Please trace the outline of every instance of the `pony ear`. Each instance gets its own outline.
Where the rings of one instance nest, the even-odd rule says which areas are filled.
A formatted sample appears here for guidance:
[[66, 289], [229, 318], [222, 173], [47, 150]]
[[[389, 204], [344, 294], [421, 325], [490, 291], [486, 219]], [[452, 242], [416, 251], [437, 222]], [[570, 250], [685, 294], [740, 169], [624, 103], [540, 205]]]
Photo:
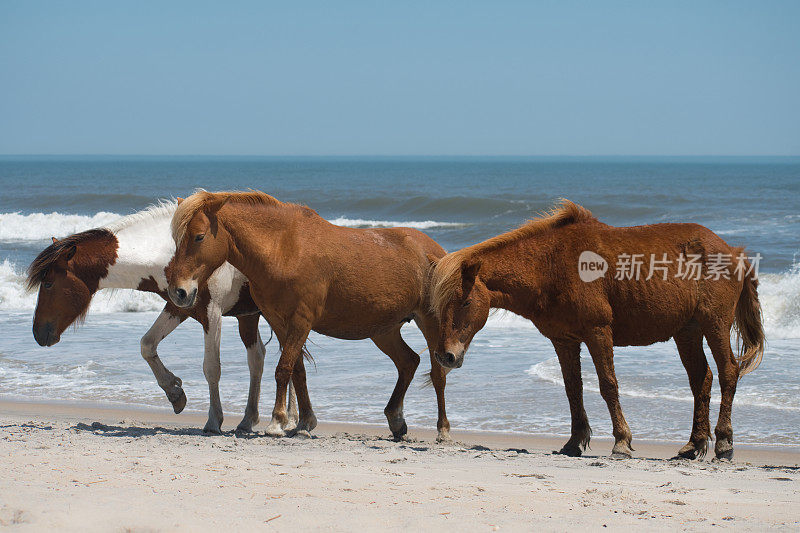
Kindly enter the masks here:
[[72, 245], [64, 250], [63, 249], [55, 262], [62, 268], [66, 268], [68, 263], [74, 256], [77, 250], [76, 245]]
[[54, 236], [52, 237], [51, 237], [53, 245], [54, 243], [55, 245], [58, 241], [58, 238], [57, 240]]
[[205, 211], [209, 214], [214, 214], [220, 210], [228, 201], [230, 199], [230, 195], [226, 195], [221, 197], [215, 198], [211, 201], [207, 203], [205, 207]]
[[180, 205], [184, 200], [184, 198], [178, 197], [177, 198], [177, 205]]
[[474, 281], [480, 269], [481, 265], [481, 260], [477, 259], [467, 259], [462, 265], [462, 278], [468, 280]]
[[77, 250], [76, 245], [72, 245], [71, 247], [67, 249], [63, 256], [64, 260], [64, 261], [68, 261], [72, 259], [74, 256]]

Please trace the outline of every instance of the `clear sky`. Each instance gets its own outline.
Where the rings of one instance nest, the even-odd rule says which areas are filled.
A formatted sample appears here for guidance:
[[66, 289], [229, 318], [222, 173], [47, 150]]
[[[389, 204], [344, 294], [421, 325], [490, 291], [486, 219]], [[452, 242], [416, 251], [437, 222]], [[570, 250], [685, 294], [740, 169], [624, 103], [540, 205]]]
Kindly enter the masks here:
[[0, 3], [0, 154], [490, 155], [800, 155], [800, 1], [531, 2], [489, 1], [254, 2], [100, 1], [45, 2], [5, 0]]

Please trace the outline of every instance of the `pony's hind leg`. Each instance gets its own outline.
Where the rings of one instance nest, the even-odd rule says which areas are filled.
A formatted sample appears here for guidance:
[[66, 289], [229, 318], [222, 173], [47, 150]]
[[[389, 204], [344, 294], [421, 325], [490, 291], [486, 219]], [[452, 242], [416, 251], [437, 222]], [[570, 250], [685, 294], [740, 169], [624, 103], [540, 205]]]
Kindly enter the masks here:
[[238, 316], [240, 337], [247, 351], [247, 358], [250, 376], [250, 382], [247, 403], [243, 419], [236, 428], [236, 432], [248, 433], [252, 431], [253, 426], [257, 425], [259, 421], [259, 413], [258, 409], [262, 374], [265, 355], [265, 349], [258, 328], [259, 314]]
[[395, 440], [402, 440], [407, 432], [407, 426], [403, 413], [403, 401], [407, 390], [413, 378], [420, 361], [419, 355], [407, 345], [400, 335], [400, 327], [385, 335], [373, 337], [371, 338], [377, 347], [392, 359], [398, 369], [398, 379], [391, 397], [384, 411]]
[[717, 424], [715, 430], [716, 437], [715, 454], [717, 459], [733, 459], [733, 435], [731, 419], [733, 402], [739, 374], [739, 368], [730, 344], [730, 331], [731, 325], [723, 326], [717, 323], [702, 329], [717, 365], [721, 394], [721, 402]]
[[612, 457], [620, 458], [632, 456], [631, 440], [632, 436], [628, 425], [625, 419], [619, 400], [618, 385], [614, 370], [612, 333], [610, 325], [605, 327], [595, 328], [593, 335], [586, 339], [586, 343], [593, 360], [598, 377], [601, 395], [606, 402], [612, 421], [615, 442], [612, 452]]
[[219, 384], [221, 373], [220, 356], [221, 312], [215, 304], [209, 303], [207, 317], [208, 322], [205, 337], [203, 369], [209, 388], [209, 409], [207, 422], [203, 430], [204, 434], [222, 435], [223, 412], [219, 392]]
[[580, 357], [580, 343], [573, 341], [564, 341], [552, 340], [560, 365], [571, 412], [571, 436], [559, 453], [570, 456], [580, 457], [590, 442], [591, 431], [584, 407]]
[[152, 326], [142, 338], [140, 343], [141, 347], [141, 354], [150, 367], [159, 385], [164, 391], [176, 414], [182, 412], [188, 400], [182, 388], [182, 381], [164, 366], [159, 357], [157, 351], [158, 344], [178, 326], [185, 320], [186, 316], [173, 313], [170, 309], [171, 305], [167, 304]]
[[694, 400], [693, 425], [689, 442], [679, 450], [678, 457], [690, 459], [701, 459], [706, 455], [708, 442], [711, 438], [709, 414], [710, 394], [713, 378], [712, 373], [703, 350], [702, 339], [702, 332], [697, 324], [693, 323], [680, 330], [674, 337], [682, 363], [686, 370]]

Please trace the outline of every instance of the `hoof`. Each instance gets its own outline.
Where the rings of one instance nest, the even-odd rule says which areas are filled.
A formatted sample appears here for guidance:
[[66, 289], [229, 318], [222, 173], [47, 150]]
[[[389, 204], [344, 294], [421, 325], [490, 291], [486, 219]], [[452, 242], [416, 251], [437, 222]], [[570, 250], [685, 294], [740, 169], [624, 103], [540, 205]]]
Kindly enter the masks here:
[[269, 424], [265, 430], [265, 435], [272, 437], [286, 437], [286, 431], [282, 428], [280, 424], [274, 421]]
[[394, 424], [390, 423], [390, 427], [394, 440], [399, 442], [400, 441], [405, 440], [406, 435], [408, 430], [407, 425], [404, 419], [401, 419], [401, 424]]
[[252, 434], [253, 432], [252, 425], [249, 421], [247, 422], [243, 421], [236, 427], [235, 432], [237, 434]]
[[725, 462], [731, 462], [733, 459], [733, 448], [720, 452], [716, 452], [716, 456], [714, 461]]
[[684, 459], [693, 460], [697, 458], [698, 452], [692, 443], [689, 443], [679, 450], [677, 454], [673, 459]]
[[298, 430], [296, 429], [289, 432], [287, 432], [287, 436], [293, 438], [302, 439], [300, 440], [312, 439], [313, 437], [309, 431], [303, 430]]
[[554, 453], [571, 457], [580, 457], [582, 454], [582, 449], [578, 446], [567, 444], [559, 451]]
[[619, 440], [615, 442], [615, 443], [612, 449], [611, 459], [631, 459], [633, 451], [629, 440]]
[[312, 413], [311, 413], [303, 419], [299, 420], [296, 424], [296, 429], [298, 433], [304, 431], [310, 433], [317, 425], [317, 420], [316, 416]]
[[447, 431], [440, 431], [435, 441], [440, 444], [450, 445], [454, 444], [454, 440], [451, 437]]
[[697, 444], [693, 442], [688, 443], [678, 451], [677, 455], [673, 459], [703, 460], [707, 452], [707, 441], [703, 441]]
[[215, 425], [208, 422], [202, 430], [204, 435], [222, 435], [223, 433], [221, 429], [220, 425]]
[[167, 394], [168, 399], [171, 403], [175, 414], [179, 414], [183, 411], [185, 407], [187, 402], [187, 398], [182, 388], [178, 388], [177, 391], [172, 391]]

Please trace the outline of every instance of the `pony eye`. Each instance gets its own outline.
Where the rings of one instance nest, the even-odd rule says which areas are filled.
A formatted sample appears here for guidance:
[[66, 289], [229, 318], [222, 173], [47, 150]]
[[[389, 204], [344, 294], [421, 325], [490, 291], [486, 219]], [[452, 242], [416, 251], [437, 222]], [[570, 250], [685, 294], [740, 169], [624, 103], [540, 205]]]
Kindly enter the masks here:
[[462, 303], [462, 307], [468, 307], [471, 303], [471, 299], [467, 299]]
[[45, 282], [44, 281], [43, 286], [45, 289], [49, 289], [52, 288], [53, 284], [52, 282]]
[[205, 236], [205, 234], [197, 234], [195, 238], [195, 242], [199, 242], [203, 240]]

